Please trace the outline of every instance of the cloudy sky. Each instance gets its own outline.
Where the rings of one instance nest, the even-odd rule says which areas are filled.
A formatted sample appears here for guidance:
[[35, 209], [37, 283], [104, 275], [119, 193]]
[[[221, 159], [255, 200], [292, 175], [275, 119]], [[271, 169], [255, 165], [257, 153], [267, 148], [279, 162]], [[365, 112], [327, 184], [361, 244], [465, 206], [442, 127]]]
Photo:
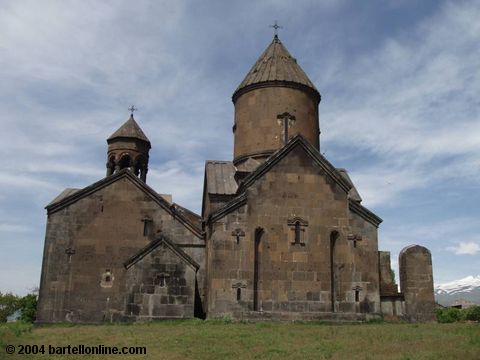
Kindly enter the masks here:
[[396, 1], [299, 0], [215, 1], [186, 0], [166, 1], [28, 1], [4, 0], [0, 2], [0, 142], [3, 154], [0, 158], [0, 290], [24, 294], [39, 283], [46, 219], [45, 205], [66, 187], [84, 187], [105, 176], [106, 140], [129, 116], [127, 109], [133, 102], [138, 108], [136, 118], [153, 144], [148, 183], [159, 192], [173, 194], [174, 201], [199, 212], [205, 159], [232, 159], [233, 92], [272, 38], [271, 22], [280, 21], [280, 38], [323, 95], [320, 106], [321, 150], [335, 166], [347, 168], [364, 200], [363, 204], [384, 219], [379, 231], [381, 250], [391, 250], [395, 267], [400, 249], [415, 242], [432, 249], [436, 284], [480, 273], [480, 21], [480, 1]]

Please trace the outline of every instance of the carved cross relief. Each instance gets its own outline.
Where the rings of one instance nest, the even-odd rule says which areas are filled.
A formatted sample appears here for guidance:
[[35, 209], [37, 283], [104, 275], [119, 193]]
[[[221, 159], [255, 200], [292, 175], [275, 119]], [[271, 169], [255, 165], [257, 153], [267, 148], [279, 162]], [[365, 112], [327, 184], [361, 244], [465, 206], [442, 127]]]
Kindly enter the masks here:
[[240, 301], [242, 297], [241, 293], [242, 293], [241, 289], [245, 289], [246, 288], [246, 284], [240, 283], [242, 282], [238, 282], [233, 284], [232, 285], [232, 289], [235, 289], [236, 296], [236, 300], [239, 301]]
[[288, 129], [293, 126], [296, 120], [296, 117], [287, 112], [285, 112], [277, 115], [277, 118], [280, 125], [283, 125], [284, 145], [288, 142], [289, 135], [288, 134]]
[[68, 263], [71, 263], [71, 259], [72, 255], [74, 255], [76, 252], [74, 248], [70, 247], [66, 249], [65, 252], [67, 254], [68, 258]]
[[358, 247], [357, 246], [357, 241], [361, 241], [363, 236], [354, 234], [350, 234], [347, 236], [347, 240], [353, 241], [354, 248]]
[[305, 246], [305, 233], [306, 229], [305, 229], [308, 225], [308, 221], [302, 219], [298, 217], [294, 217], [294, 218], [288, 220], [288, 226], [290, 226], [290, 230], [294, 232], [294, 241], [290, 244], [295, 245]]
[[232, 283], [232, 288], [236, 289], [237, 288], [246, 288], [246, 284], [240, 283], [242, 282], [238, 282], [233, 284]]
[[245, 232], [242, 230], [238, 228], [234, 230], [231, 235], [236, 237], [236, 243], [239, 244], [240, 238], [245, 236]]

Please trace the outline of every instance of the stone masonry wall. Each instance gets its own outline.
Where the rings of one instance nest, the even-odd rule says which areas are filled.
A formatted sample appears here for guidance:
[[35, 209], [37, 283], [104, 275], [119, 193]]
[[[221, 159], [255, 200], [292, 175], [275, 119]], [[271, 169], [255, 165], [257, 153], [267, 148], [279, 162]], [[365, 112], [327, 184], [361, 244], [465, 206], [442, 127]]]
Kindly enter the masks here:
[[[124, 262], [154, 239], [157, 232], [162, 231], [181, 246], [184, 251], [203, 267], [204, 263], [204, 242], [163, 209], [139, 188], [127, 177], [124, 177], [90, 195], [48, 216], [45, 250], [42, 268], [42, 278], [39, 301], [38, 322], [61, 322], [65, 321], [86, 322], [95, 322], [108, 321], [124, 315], [126, 299], [125, 274]], [[201, 296], [204, 296], [204, 271], [199, 271], [198, 278]]]
[[434, 321], [435, 317], [434, 312], [435, 303], [434, 296], [433, 279], [431, 253], [427, 248], [417, 245], [413, 245], [405, 248], [399, 253], [400, 279], [401, 290], [405, 298], [405, 309], [407, 319], [411, 321]]
[[[277, 314], [281, 318], [286, 314], [292, 318], [334, 311], [340, 313], [378, 313], [380, 309], [378, 289], [378, 266], [376, 228], [351, 215], [348, 207], [347, 194], [322, 171], [301, 148], [297, 147], [247, 190], [247, 204], [233, 212], [211, 226], [208, 243], [208, 260], [209, 292], [208, 309], [210, 317], [221, 316], [245, 317], [254, 310]], [[331, 233], [337, 233], [333, 254], [334, 292], [334, 301], [332, 309], [332, 268], [330, 257]], [[260, 228], [264, 230], [256, 253], [255, 249], [255, 233]], [[356, 246], [348, 239], [352, 232], [363, 236]], [[300, 221], [299, 240], [296, 242], [295, 221]], [[235, 229], [242, 233], [237, 244]], [[255, 257], [258, 263], [255, 276]], [[352, 231], [350, 221], [355, 223]], [[240, 298], [236, 295], [240, 287]]]
[[148, 320], [164, 318], [194, 318], [194, 309], [196, 278], [196, 269], [187, 263], [170, 249], [162, 244], [127, 270], [126, 281], [127, 294], [126, 317], [135, 320]]

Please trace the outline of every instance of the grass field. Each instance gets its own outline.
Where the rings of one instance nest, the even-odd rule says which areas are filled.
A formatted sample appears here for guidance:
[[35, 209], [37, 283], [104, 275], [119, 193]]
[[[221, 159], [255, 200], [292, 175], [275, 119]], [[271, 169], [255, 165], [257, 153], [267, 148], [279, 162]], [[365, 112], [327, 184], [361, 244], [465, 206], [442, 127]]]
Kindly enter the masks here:
[[[109, 359], [113, 358], [126, 359], [480, 359], [480, 324], [468, 323], [440, 324], [390, 324], [386, 323], [362, 324], [290, 323], [272, 322], [243, 323], [223, 321], [168, 321], [123, 325], [56, 325], [34, 328], [30, 325], [20, 324], [0, 325], [0, 359]], [[147, 355], [32, 355], [6, 354], [6, 345], [14, 345], [17, 353], [21, 345], [51, 345], [56, 347], [69, 345], [133, 347], [138, 346], [145, 346]]]

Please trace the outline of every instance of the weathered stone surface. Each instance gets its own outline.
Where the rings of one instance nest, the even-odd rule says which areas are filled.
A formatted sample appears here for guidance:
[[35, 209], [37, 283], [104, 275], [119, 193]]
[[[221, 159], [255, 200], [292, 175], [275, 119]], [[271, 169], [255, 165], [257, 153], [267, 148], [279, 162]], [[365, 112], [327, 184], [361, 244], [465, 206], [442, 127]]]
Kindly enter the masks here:
[[400, 278], [403, 293], [399, 293], [390, 272], [390, 253], [378, 251], [377, 229], [382, 220], [360, 204], [362, 200], [346, 170], [336, 168], [319, 153], [318, 107], [320, 94], [276, 36], [234, 94], [235, 113], [233, 161], [206, 161], [201, 217], [173, 202], [171, 196], [161, 195], [146, 185], [150, 142], [132, 117], [108, 139], [107, 177], [83, 189], [67, 189], [47, 206], [48, 214], [37, 321], [41, 323], [70, 321], [88, 323], [176, 318], [229, 316], [238, 319], [250, 319], [362, 321], [383, 316], [404, 317], [416, 321], [431, 320], [433, 315], [433, 294], [431, 258], [427, 249], [417, 246], [404, 249], [400, 256]]
[[318, 103], [310, 94], [298, 89], [287, 87], [267, 87], [253, 90], [242, 95], [235, 102], [234, 160], [237, 165], [252, 156], [264, 161], [271, 153], [284, 145], [284, 127], [277, 119], [277, 115], [284, 112], [288, 112], [295, 116], [297, 120], [292, 124], [288, 131], [289, 138], [301, 134], [318, 149], [319, 147]]
[[405, 297], [405, 307], [406, 317], [412, 321], [433, 321], [435, 318], [434, 309], [435, 305], [433, 285], [432, 263], [430, 251], [424, 247], [417, 245], [412, 245], [403, 249], [399, 254], [400, 280], [401, 290]]
[[148, 320], [166, 318], [194, 318], [195, 294], [197, 281], [196, 274], [200, 266], [180, 249], [166, 239], [159, 239], [157, 246], [138, 259], [133, 259], [127, 266], [126, 281], [127, 302], [125, 316], [137, 320]]
[[379, 251], [379, 262], [380, 284], [380, 292], [381, 296], [387, 296], [396, 295], [398, 292], [398, 287], [394, 280], [391, 267], [390, 252], [384, 251]]
[[[223, 226], [211, 226], [212, 231], [207, 233], [208, 269], [208, 316], [239, 316], [252, 310], [276, 313], [339, 312], [380, 314], [380, 308], [376, 226], [370, 224], [349, 209], [348, 191], [341, 189], [306, 152], [300, 144], [255, 181], [246, 191], [247, 199], [245, 204], [218, 221], [226, 221]], [[236, 301], [231, 283], [243, 282], [247, 285], [241, 301]], [[362, 242], [355, 246], [347, 237], [352, 231], [363, 235]], [[236, 228], [241, 228], [245, 236], [238, 245], [230, 233]], [[332, 234], [337, 234], [333, 252], [333, 263], [330, 255]], [[262, 229], [259, 243], [256, 251], [256, 235]], [[296, 233], [295, 225], [297, 221], [303, 225], [298, 225], [298, 241], [295, 241]], [[332, 287], [335, 293], [332, 304]], [[236, 222], [230, 223], [230, 216]], [[240, 272], [231, 271], [238, 268]]]
[[[143, 182], [136, 179], [128, 170], [105, 179], [106, 184], [100, 185], [90, 193], [59, 209], [49, 210], [38, 310], [38, 322], [61, 322], [65, 321], [86, 322], [97, 322], [117, 320], [138, 311], [139, 303], [126, 313], [126, 304], [132, 290], [125, 285], [127, 272], [124, 266], [124, 262], [155, 239], [156, 234], [160, 232], [171, 238], [175, 239], [184, 252], [202, 266], [196, 277], [200, 301], [204, 296], [204, 240], [188, 226], [163, 206], [142, 187]], [[155, 288], [152, 283], [141, 282], [135, 285], [143, 286], [142, 293], [155, 294]], [[176, 265], [170, 261], [156, 264], [159, 271], [171, 271]], [[185, 311], [186, 316], [193, 316], [193, 302], [189, 311]], [[145, 218], [149, 219], [147, 232], [145, 232]], [[74, 249], [74, 254], [66, 254], [67, 249]], [[195, 288], [195, 282], [189, 286]]]

